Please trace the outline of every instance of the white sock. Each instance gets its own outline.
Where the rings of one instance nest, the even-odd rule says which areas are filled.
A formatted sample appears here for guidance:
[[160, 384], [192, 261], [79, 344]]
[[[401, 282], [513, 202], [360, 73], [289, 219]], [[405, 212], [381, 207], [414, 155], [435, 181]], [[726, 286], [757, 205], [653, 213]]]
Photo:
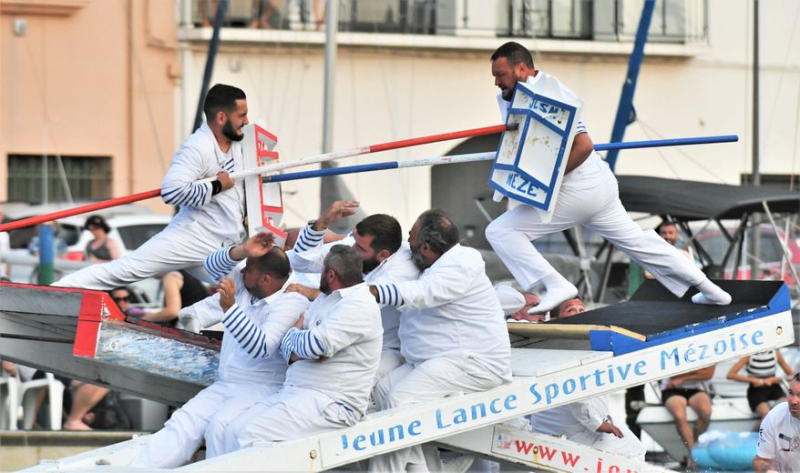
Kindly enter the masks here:
[[707, 278], [696, 287], [700, 292], [692, 297], [692, 302], [697, 304], [714, 305], [726, 305], [730, 304], [732, 299], [730, 295], [724, 291], [718, 286]]
[[540, 282], [544, 284], [546, 291], [539, 301], [541, 302], [528, 311], [529, 314], [536, 314], [552, 310], [560, 304], [565, 301], [576, 297], [578, 292], [576, 287], [567, 280], [556, 271], [553, 271]]

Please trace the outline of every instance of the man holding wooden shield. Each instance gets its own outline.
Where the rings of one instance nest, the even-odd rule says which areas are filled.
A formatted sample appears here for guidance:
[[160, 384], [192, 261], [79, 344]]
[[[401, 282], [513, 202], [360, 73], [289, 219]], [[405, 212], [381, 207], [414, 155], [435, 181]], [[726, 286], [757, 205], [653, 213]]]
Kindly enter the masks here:
[[542, 284], [546, 291], [532, 311], [539, 312], [550, 310], [577, 295], [577, 288], [562, 276], [544, 259], [531, 242], [542, 236], [567, 229], [580, 224], [598, 233], [644, 267], [679, 298], [693, 285], [700, 292], [692, 297], [694, 303], [724, 305], [730, 304], [731, 297], [706, 277], [692, 262], [687, 260], [653, 231], [643, 231], [628, 215], [619, 198], [618, 185], [612, 171], [596, 152], [581, 117], [582, 100], [554, 77], [535, 69], [530, 52], [518, 43], [508, 42], [496, 50], [491, 57], [495, 84], [500, 90], [498, 101], [503, 119], [520, 125], [515, 130], [504, 132], [490, 183], [499, 193], [511, 199], [510, 209], [487, 226], [486, 238], [525, 291]]

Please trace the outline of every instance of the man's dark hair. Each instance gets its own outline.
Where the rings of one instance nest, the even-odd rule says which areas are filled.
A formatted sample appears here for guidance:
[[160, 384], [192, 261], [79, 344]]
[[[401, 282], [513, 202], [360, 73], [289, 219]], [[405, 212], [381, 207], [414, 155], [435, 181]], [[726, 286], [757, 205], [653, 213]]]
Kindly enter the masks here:
[[459, 243], [460, 237], [458, 229], [453, 223], [447, 213], [440, 209], [432, 209], [422, 213], [418, 219], [420, 226], [417, 238], [418, 244], [428, 243], [432, 251], [437, 255], [441, 255]]
[[289, 260], [285, 252], [281, 248], [275, 247], [264, 255], [255, 260], [257, 270], [264, 274], [268, 274], [279, 280], [284, 280], [288, 278], [291, 272], [291, 268]]
[[236, 100], [246, 100], [246, 94], [240, 89], [233, 86], [222, 84], [215, 84], [208, 92], [206, 96], [203, 108], [207, 121], [213, 120], [214, 116], [220, 111], [228, 112], [236, 109]]
[[339, 280], [344, 286], [349, 287], [363, 282], [363, 261], [354, 248], [346, 245], [334, 245], [325, 259], [325, 264], [328, 270], [332, 270], [336, 273]]
[[521, 62], [525, 64], [528, 68], [532, 69], [534, 68], [534, 64], [531, 53], [525, 47], [518, 43], [512, 41], [506, 43], [501, 46], [492, 54], [491, 59], [492, 62], [502, 57], [506, 59], [508, 63], [512, 68]]
[[394, 217], [384, 214], [375, 214], [367, 217], [360, 221], [355, 227], [358, 234], [362, 236], [372, 236], [371, 248], [376, 252], [387, 249], [392, 255], [399, 249], [402, 243], [402, 229], [399, 223]]
[[678, 224], [675, 220], [673, 220], [670, 218], [665, 218], [656, 228], [655, 230], [658, 234], [664, 228], [670, 226], [674, 226], [677, 228], [676, 229], [680, 230]]

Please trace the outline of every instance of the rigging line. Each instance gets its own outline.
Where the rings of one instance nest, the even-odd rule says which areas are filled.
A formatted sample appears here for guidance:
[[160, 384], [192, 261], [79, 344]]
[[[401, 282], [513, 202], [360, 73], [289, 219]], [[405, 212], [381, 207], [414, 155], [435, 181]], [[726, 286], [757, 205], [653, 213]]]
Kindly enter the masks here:
[[[49, 153], [48, 152], [48, 141], [53, 140], [55, 149], [59, 148], [55, 133], [51, 129], [52, 121], [49, 115], [46, 94], [46, 85], [45, 81], [47, 76], [46, 71], [46, 50], [47, 41], [46, 37], [47, 27], [47, 22], [44, 23], [43, 30], [44, 42], [43, 40], [42, 62], [45, 69], [44, 74], [39, 75], [30, 43], [26, 37], [24, 41], [26, 45], [26, 49], [31, 63], [31, 70], [37, 87], [35, 88], [38, 97], [42, 105], [42, 110], [44, 121], [43, 133], [44, 135], [44, 151], [43, 155], [45, 156], [42, 173], [46, 175], [47, 171]], [[72, 194], [60, 154], [55, 154], [58, 166], [60, 180], [69, 203], [73, 204]], [[50, 184], [46, 182], [42, 198], [45, 203], [50, 200], [47, 196], [47, 188]]]
[[62, 157], [60, 153], [56, 152], [55, 155], [59, 171], [59, 177], [62, 182], [66, 196], [68, 202], [73, 206], [74, 202], [69, 183], [66, 176], [66, 172], [63, 163]]
[[[788, 41], [786, 43], [786, 52], [783, 63], [783, 68], [779, 71], [778, 82], [775, 89], [775, 94], [769, 120], [768, 119], [765, 136], [769, 138], [771, 128], [776, 110], [782, 84], [788, 68], [789, 54], [794, 49], [791, 47], [793, 42], [795, 33], [800, 15], [800, 2], [795, 3], [797, 9], [794, 18], [792, 26], [789, 30], [790, 34]], [[767, 155], [766, 149], [770, 142], [770, 140], [766, 140], [764, 147], [764, 155]]]
[[[398, 134], [398, 125], [395, 120], [395, 112], [397, 107], [393, 107], [392, 96], [390, 92], [389, 83], [387, 75], [386, 67], [385, 51], [383, 47], [379, 45], [375, 47], [378, 54], [384, 92], [389, 112], [388, 115], [391, 133], [391, 135], [396, 141]], [[402, 202], [408, 202], [408, 195], [406, 191], [406, 181], [401, 177], [402, 181], [399, 187]], [[400, 154], [403, 153], [407, 159], [411, 150], [395, 150], [393, 153], [397, 160], [401, 159]], [[375, 33], [378, 33], [377, 22], [373, 22]], [[401, 176], [403, 176], [402, 171]]]
[[[752, 55], [752, 41], [749, 41], [753, 33], [750, 6], [753, 2], [747, 2], [745, 6], [745, 33], [743, 37], [745, 44], [743, 51], [745, 56], [743, 61], [744, 67], [744, 104], [752, 104], [753, 100], [750, 96], [753, 87], [750, 83], [752, 76], [751, 72], [753, 64], [749, 62]], [[743, 122], [742, 129], [744, 133], [743, 141], [753, 140], [751, 122], [748, 118], [747, 105], [745, 105], [742, 118]], [[752, 164], [748, 159], [748, 151], [742, 153], [743, 164], [741, 169], [746, 170], [750, 169], [752, 175]], [[747, 147], [752, 149], [752, 146]]]
[[[167, 169], [160, 138], [150, 98], [147, 89], [146, 82], [140, 58], [136, 51], [134, 43], [133, 29], [131, 23], [132, 20], [126, 12], [125, 0], [120, 0], [119, 4], [121, 7], [128, 35], [129, 44], [131, 57], [133, 58], [134, 65], [141, 84], [142, 93], [144, 100], [152, 135], [153, 135], [157, 153], [162, 170], [162, 174], [166, 174]], [[133, 90], [131, 92], [131, 98], [133, 101]], [[129, 159], [135, 159], [132, 154]], [[131, 6], [136, 5], [135, 1]], [[131, 84], [131, 88], [133, 89], [133, 84]]]
[[794, 128], [795, 130], [792, 153], [792, 161], [790, 183], [790, 191], [794, 190], [795, 175], [796, 165], [798, 155], [798, 151], [797, 147], [798, 143], [798, 128], [800, 128], [800, 81], [798, 81], [798, 88], [796, 100], [796, 107], [795, 122], [796, 124]]
[[[696, 159], [679, 147], [674, 147], [674, 150], [689, 160], [694, 164], [699, 167], [710, 175], [716, 179], [721, 183], [727, 183], [724, 179], [715, 173], [710, 169], [702, 164]], [[662, 135], [652, 127], [651, 127], [644, 121], [643, 121], [640, 116], [636, 119], [641, 125], [647, 128], [652, 132], [659, 138], [663, 139], [666, 138]]]
[[[679, 179], [682, 178], [664, 154], [660, 147], [655, 149], [659, 156], [662, 160], [672, 172], [675, 177]], [[644, 124], [637, 119], [637, 123], [639, 123], [642, 130], [648, 139], [652, 139], [652, 135], [649, 131]]]

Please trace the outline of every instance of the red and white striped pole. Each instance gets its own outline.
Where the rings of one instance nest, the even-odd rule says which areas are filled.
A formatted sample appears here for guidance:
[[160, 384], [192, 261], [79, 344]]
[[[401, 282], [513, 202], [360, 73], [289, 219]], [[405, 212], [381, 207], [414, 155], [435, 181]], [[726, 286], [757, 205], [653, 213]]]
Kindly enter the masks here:
[[[433, 135], [382, 143], [308, 157], [289, 162], [281, 163], [255, 168], [247, 171], [235, 172], [231, 174], [231, 178], [238, 179], [253, 175], [273, 172], [361, 155], [463, 138], [488, 135], [503, 132], [509, 129], [506, 125], [491, 126]], [[0, 232], [36, 225], [41, 223], [112, 207], [144, 200], [160, 196], [160, 188], [149, 191], [90, 204], [8, 223], [0, 226]]]

